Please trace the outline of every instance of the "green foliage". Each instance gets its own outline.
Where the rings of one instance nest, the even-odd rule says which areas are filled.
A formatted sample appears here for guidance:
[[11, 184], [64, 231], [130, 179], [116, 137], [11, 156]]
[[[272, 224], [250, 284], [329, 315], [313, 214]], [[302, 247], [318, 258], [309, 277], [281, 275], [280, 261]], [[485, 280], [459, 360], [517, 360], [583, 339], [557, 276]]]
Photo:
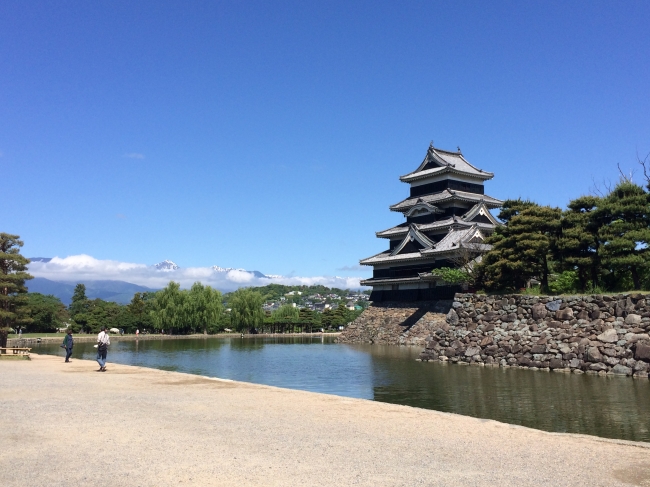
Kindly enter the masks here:
[[505, 226], [497, 228], [487, 242], [494, 247], [484, 255], [478, 269], [479, 281], [487, 290], [517, 290], [523, 287], [530, 278], [541, 280], [541, 291], [557, 293], [619, 291], [650, 288], [650, 192], [624, 177], [609, 193], [601, 197], [585, 196], [570, 201], [566, 210], [560, 214], [558, 209], [540, 206], [528, 201], [514, 200], [506, 201], [499, 217], [506, 222]]
[[598, 233], [600, 224], [597, 220], [595, 211], [602, 202], [600, 198], [593, 196], [585, 196], [571, 201], [563, 215], [561, 226], [562, 230], [561, 235], [558, 240], [557, 250], [560, 267], [566, 270], [575, 270], [577, 277], [577, 287], [584, 292], [589, 281], [598, 282], [600, 275], [599, 242]]
[[460, 284], [467, 283], [472, 281], [472, 277], [466, 272], [461, 269], [446, 267], [442, 267], [433, 270], [432, 275], [440, 278], [447, 283], [451, 285], [455, 285]]
[[[304, 286], [290, 286], [278, 284], [270, 284], [265, 286], [257, 287], [254, 289], [264, 296], [265, 300], [276, 301], [283, 297], [288, 293], [292, 291], [298, 291], [302, 292], [302, 297], [314, 294], [336, 294], [341, 297], [346, 296], [349, 291], [337, 288], [330, 288], [320, 285]], [[294, 302], [301, 297], [290, 297], [286, 297], [289, 302]], [[231, 293], [227, 293], [224, 297], [227, 301]]]
[[524, 287], [529, 279], [535, 277], [540, 279], [542, 290], [547, 291], [550, 271], [550, 262], [557, 245], [561, 227], [561, 209], [538, 205], [529, 201], [509, 200], [504, 203], [502, 212], [499, 216], [507, 221], [506, 225], [497, 228], [494, 233], [486, 242], [494, 247], [484, 255], [477, 273], [479, 281], [488, 289], [507, 289], [518, 290]]
[[236, 291], [228, 295], [228, 305], [231, 309], [230, 317], [232, 326], [238, 331], [242, 331], [259, 327], [264, 321], [264, 314], [262, 308], [264, 301], [264, 297], [260, 292], [247, 288], [241, 288]]
[[332, 313], [332, 317], [331, 326], [336, 327], [346, 325], [350, 320], [352, 312], [346, 308], [345, 304], [341, 303]]
[[297, 321], [300, 314], [300, 310], [296, 307], [289, 304], [285, 304], [277, 309], [278, 310], [273, 311], [272, 316], [273, 322], [279, 323], [280, 322], [286, 322]]
[[575, 291], [579, 282], [578, 273], [575, 271], [565, 271], [560, 274], [551, 276], [551, 281], [549, 284], [549, 290], [554, 294], [568, 294]]
[[50, 295], [45, 295], [38, 293], [29, 293], [27, 296], [28, 300], [27, 305], [31, 322], [26, 327], [27, 332], [34, 332], [51, 333], [56, 332], [58, 328], [64, 328], [69, 317], [67, 310], [63, 303], [57, 297]]
[[222, 302], [222, 295], [220, 291], [214, 289], [209, 286], [205, 286], [196, 281], [188, 292], [188, 298], [186, 302], [186, 315], [187, 325], [192, 332], [202, 329], [204, 333], [216, 330], [218, 326], [220, 317], [223, 313], [224, 309]]
[[90, 316], [89, 318], [90, 302], [86, 296], [85, 291], [86, 289], [84, 284], [79, 283], [76, 286], [73, 294], [72, 301], [69, 307], [69, 313], [74, 322], [79, 328], [82, 331], [90, 332], [91, 328], [89, 324]]
[[[156, 293], [149, 315], [153, 323], [154, 329], [172, 333], [190, 333], [216, 331], [222, 324], [223, 305], [221, 293], [209, 286], [205, 286], [198, 282], [194, 284], [190, 290], [181, 290], [179, 284], [172, 281], [162, 290]], [[137, 301], [130, 304], [136, 308], [142, 308], [142, 304]]]
[[19, 251], [23, 244], [18, 235], [14, 235], [2, 232], [0, 236], [0, 347], [6, 347], [7, 334], [11, 328], [15, 329], [28, 324], [31, 320], [28, 315], [27, 306], [27, 289], [25, 281], [33, 278], [26, 271], [29, 260], [22, 256]]
[[643, 276], [648, 273], [650, 266], [650, 195], [641, 187], [627, 180], [623, 180], [604, 198], [601, 206], [598, 210], [598, 216], [603, 224], [599, 230], [599, 236], [602, 243], [600, 248], [603, 262], [611, 271], [616, 279], [620, 279], [626, 275], [631, 277], [634, 289], [640, 289]]

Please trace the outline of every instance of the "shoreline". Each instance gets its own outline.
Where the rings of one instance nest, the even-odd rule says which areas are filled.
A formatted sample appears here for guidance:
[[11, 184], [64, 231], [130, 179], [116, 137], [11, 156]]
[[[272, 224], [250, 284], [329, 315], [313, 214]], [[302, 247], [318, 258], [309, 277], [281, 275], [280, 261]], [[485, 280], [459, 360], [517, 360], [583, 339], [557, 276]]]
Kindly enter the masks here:
[[[476, 418], [418, 408], [132, 366], [109, 363], [107, 373], [97, 373], [94, 361], [76, 359], [67, 365], [58, 357], [34, 354], [31, 361], [0, 361], [0, 405], [8, 411], [21, 411], [11, 417], [11, 427], [0, 429], [0, 442], [8, 447], [0, 450], [0, 465], [4, 465], [3, 485], [85, 484], [102, 471], [110, 485], [270, 485], [484, 485], [521, 486], [556, 485], [646, 485], [650, 480], [650, 444], [563, 433], [553, 433]], [[81, 463], [64, 460], [81, 452], [94, 452]]]
[[[137, 336], [133, 335], [110, 335], [111, 341], [159, 340], [192, 339], [202, 338], [206, 339], [213, 338], [237, 338], [241, 337], [241, 333], [220, 333], [216, 334], [167, 335], [150, 334], [142, 335]], [[7, 343], [7, 347], [24, 347], [28, 345], [52, 343], [62, 343], [63, 335], [59, 337], [48, 337], [8, 338]], [[317, 332], [313, 333], [258, 334], [244, 334], [244, 338], [253, 338], [258, 337], [262, 338], [277, 337], [302, 337], [339, 336], [341, 332], [326, 333]], [[82, 343], [95, 342], [97, 338], [95, 334], [73, 334], [75, 343]]]

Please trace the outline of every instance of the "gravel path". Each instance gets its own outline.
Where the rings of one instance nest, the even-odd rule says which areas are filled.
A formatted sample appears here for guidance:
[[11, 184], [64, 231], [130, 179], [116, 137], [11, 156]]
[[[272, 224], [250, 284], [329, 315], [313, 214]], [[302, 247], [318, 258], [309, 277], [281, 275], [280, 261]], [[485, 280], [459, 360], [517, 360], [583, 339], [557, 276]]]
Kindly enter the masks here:
[[94, 362], [77, 360], [65, 365], [62, 358], [34, 355], [31, 361], [0, 360], [0, 409], [4, 415], [0, 429], [0, 485], [9, 486], [107, 485], [114, 486], [216, 485], [221, 486], [332, 486], [355, 485], [390, 486], [588, 486], [650, 485], [650, 449], [647, 444], [604, 440], [586, 436], [555, 434], [435, 411], [215, 379], [110, 363], [108, 373], [99, 373]]

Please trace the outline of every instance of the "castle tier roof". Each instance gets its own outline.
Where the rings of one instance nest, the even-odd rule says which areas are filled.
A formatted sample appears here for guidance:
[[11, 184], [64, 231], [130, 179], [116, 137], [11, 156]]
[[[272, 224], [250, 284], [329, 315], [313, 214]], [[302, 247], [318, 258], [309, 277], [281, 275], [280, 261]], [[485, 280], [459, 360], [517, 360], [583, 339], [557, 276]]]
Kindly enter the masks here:
[[[396, 263], [409, 262], [434, 258], [448, 254], [457, 252], [460, 248], [470, 248], [482, 252], [489, 250], [492, 246], [482, 243], [485, 236], [478, 224], [474, 224], [467, 228], [452, 228], [446, 236], [438, 243], [429, 242], [425, 247], [418, 251], [403, 254], [399, 254], [397, 250], [390, 250], [382, 252], [366, 259], [360, 261], [360, 265], [374, 265], [386, 263]], [[409, 229], [409, 233], [405, 236], [404, 241], [415, 237], [416, 228], [415, 230], [412, 224]], [[398, 246], [403, 248], [403, 245]]]
[[[417, 223], [413, 224], [419, 231], [424, 232], [449, 228], [454, 225], [466, 227], [476, 224], [482, 229], [490, 231], [496, 226], [501, 224], [489, 211], [487, 207], [482, 201], [475, 205], [462, 216], [453, 216], [437, 221], [430, 223]], [[389, 238], [404, 235], [409, 232], [409, 223], [406, 222], [383, 231], [376, 232], [376, 236], [382, 238]], [[492, 223], [476, 222], [471, 222], [478, 215], [483, 215]]]
[[421, 202], [433, 204], [439, 204], [450, 201], [463, 201], [475, 203], [483, 202], [487, 208], [497, 208], [503, 205], [503, 201], [497, 199], [486, 195], [454, 190], [447, 189], [434, 194], [412, 197], [410, 197], [396, 204], [389, 207], [391, 211], [403, 212], [407, 211], [413, 206]]
[[465, 159], [459, 149], [456, 153], [435, 148], [431, 144], [424, 159], [418, 168], [414, 171], [400, 177], [401, 181], [410, 183], [417, 180], [440, 174], [449, 173], [461, 174], [478, 179], [487, 180], [492, 178], [494, 174], [475, 167]]
[[[420, 232], [427, 232], [435, 230], [445, 230], [452, 226], [464, 227], [467, 228], [473, 225], [477, 225], [480, 229], [485, 230], [490, 234], [493, 230], [495, 225], [479, 222], [468, 222], [459, 217], [454, 216], [438, 221], [424, 224], [420, 223], [414, 224]], [[409, 229], [408, 223], [404, 223], [380, 232], [376, 232], [376, 236], [380, 238], [393, 238], [407, 234]]]

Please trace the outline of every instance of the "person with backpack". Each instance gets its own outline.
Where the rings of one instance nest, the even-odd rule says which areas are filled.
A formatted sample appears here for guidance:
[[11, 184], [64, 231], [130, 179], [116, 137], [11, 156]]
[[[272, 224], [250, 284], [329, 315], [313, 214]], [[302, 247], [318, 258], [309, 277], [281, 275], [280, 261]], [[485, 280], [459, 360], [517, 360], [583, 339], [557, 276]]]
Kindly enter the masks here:
[[63, 342], [61, 346], [66, 349], [66, 354], [65, 361], [66, 363], [70, 362], [69, 358], [71, 357], [73, 347], [73, 343], [72, 330], [68, 329], [67, 333], [64, 338]]
[[97, 361], [100, 367], [99, 371], [105, 372], [106, 370], [107, 347], [110, 345], [110, 337], [106, 331], [106, 327], [102, 325], [101, 331], [98, 335], [97, 340], [97, 347], [98, 351], [97, 356]]

